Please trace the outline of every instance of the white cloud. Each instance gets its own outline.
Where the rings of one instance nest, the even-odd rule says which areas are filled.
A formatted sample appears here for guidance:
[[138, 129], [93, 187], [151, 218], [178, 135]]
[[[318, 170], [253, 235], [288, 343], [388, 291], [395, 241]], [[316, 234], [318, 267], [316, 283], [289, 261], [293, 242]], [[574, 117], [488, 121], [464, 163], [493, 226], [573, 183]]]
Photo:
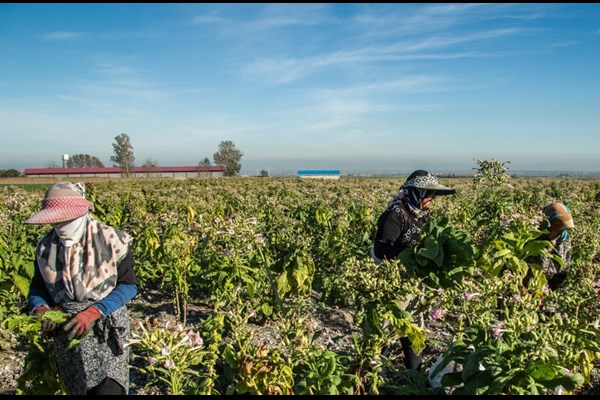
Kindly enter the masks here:
[[45, 40], [55, 41], [68, 40], [73, 40], [83, 36], [83, 33], [79, 32], [57, 31], [59, 32], [55, 32], [47, 33], [41, 37]]

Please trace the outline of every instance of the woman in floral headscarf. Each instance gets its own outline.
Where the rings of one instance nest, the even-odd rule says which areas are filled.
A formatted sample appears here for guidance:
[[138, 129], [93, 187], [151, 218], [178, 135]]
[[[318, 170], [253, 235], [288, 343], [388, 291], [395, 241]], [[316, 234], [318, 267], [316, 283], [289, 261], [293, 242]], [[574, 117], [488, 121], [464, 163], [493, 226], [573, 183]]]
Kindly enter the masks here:
[[[29, 288], [28, 305], [34, 314], [42, 319], [42, 331], [53, 338], [59, 374], [71, 395], [128, 395], [129, 383], [129, 349], [126, 345], [130, 330], [130, 324], [126, 304], [137, 294], [137, 283], [132, 252], [130, 248], [132, 237], [126, 233], [101, 223], [88, 214], [95, 208], [84, 196], [85, 188], [82, 183], [59, 182], [49, 188], [42, 202], [42, 209], [24, 222], [30, 224], [49, 224], [53, 228], [37, 243], [34, 274]], [[72, 315], [63, 326], [58, 327], [43, 315], [51, 308], [58, 308]], [[71, 339], [82, 339], [76, 346], [69, 348]]]
[[455, 190], [447, 187], [439, 183], [436, 177], [423, 170], [417, 170], [409, 176], [398, 192], [388, 204], [387, 208], [381, 215], [378, 220], [373, 250], [374, 260], [378, 263], [385, 258], [394, 259], [403, 249], [415, 247], [419, 243], [420, 235], [419, 228], [429, 220], [429, 211], [433, 200], [436, 196], [454, 194]]
[[[412, 248], [418, 245], [420, 240], [420, 227], [429, 220], [429, 212], [433, 199], [437, 196], [454, 194], [455, 190], [447, 187], [439, 183], [436, 177], [424, 170], [418, 170], [411, 173], [399, 191], [388, 204], [387, 208], [380, 216], [378, 220], [374, 243], [371, 249], [371, 254], [376, 264], [380, 263], [385, 259], [395, 259], [401, 251], [407, 248]], [[413, 352], [411, 343], [408, 337], [402, 337], [401, 342], [404, 355], [404, 363], [407, 368], [418, 370], [422, 361], [421, 357]], [[411, 311], [415, 305], [414, 299], [408, 299], [404, 304], [406, 311]]]

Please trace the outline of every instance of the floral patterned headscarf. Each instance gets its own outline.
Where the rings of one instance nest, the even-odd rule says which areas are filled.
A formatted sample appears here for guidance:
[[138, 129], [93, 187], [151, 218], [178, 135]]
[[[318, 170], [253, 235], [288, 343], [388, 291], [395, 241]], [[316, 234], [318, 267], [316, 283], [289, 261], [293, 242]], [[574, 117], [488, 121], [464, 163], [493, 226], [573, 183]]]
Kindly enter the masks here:
[[416, 170], [411, 174], [400, 188], [398, 194], [394, 196], [388, 206], [395, 204], [399, 201], [406, 201], [411, 208], [420, 211], [422, 207], [422, 200], [434, 194], [437, 195], [445, 195], [454, 194], [455, 190], [440, 184], [437, 179], [430, 173], [424, 170]]

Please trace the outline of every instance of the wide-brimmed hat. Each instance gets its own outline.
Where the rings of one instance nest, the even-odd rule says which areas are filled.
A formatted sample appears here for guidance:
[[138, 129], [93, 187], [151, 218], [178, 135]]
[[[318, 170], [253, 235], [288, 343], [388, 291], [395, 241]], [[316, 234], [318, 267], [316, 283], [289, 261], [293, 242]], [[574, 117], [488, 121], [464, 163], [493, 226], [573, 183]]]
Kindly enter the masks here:
[[94, 210], [92, 203], [85, 199], [85, 187], [83, 183], [60, 182], [55, 184], [48, 189], [42, 201], [42, 209], [24, 222], [28, 224], [51, 224], [73, 220], [83, 216], [90, 211]]
[[430, 173], [424, 170], [417, 170], [410, 175], [402, 186], [402, 188], [406, 188], [411, 187], [429, 190], [433, 191], [437, 195], [448, 195], [453, 194], [457, 191], [439, 183], [438, 179]]

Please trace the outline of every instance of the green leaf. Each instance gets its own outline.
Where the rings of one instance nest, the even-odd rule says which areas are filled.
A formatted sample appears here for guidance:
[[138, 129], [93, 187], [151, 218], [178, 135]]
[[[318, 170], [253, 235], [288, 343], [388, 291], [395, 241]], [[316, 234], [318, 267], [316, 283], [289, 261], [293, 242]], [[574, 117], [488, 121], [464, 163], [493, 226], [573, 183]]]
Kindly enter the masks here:
[[261, 306], [261, 310], [264, 315], [267, 316], [271, 316], [273, 312], [273, 309], [270, 304], [264, 303]]
[[430, 259], [425, 257], [418, 253], [415, 253], [415, 258], [418, 265], [423, 267], [428, 265], [430, 261]]
[[425, 238], [423, 245], [416, 253], [426, 258], [432, 260], [436, 258], [441, 248], [437, 240], [430, 236]]
[[552, 246], [551, 242], [543, 240], [534, 240], [529, 242], [523, 247], [523, 251], [529, 256], [537, 256], [543, 254], [545, 249], [550, 249]]
[[298, 257], [297, 262], [295, 268], [292, 269], [291, 275], [296, 283], [296, 287], [301, 287], [304, 283], [304, 282], [308, 280], [309, 276], [308, 270], [307, 266], [303, 264], [301, 260]]
[[277, 291], [280, 296], [284, 295], [289, 292], [292, 288], [288, 280], [287, 273], [283, 272], [285, 273], [280, 274], [276, 281], [277, 285]]
[[29, 287], [30, 279], [27, 278], [20, 275], [17, 275], [13, 276], [13, 282], [14, 284], [22, 295], [26, 297], [28, 293], [29, 289]]
[[550, 365], [544, 364], [535, 364], [529, 367], [529, 375], [534, 379], [538, 381], [545, 381], [552, 380], [557, 374], [556, 368]]
[[335, 372], [337, 365], [337, 363], [334, 357], [335, 356], [329, 356], [326, 360], [326, 367], [322, 375], [326, 377], [331, 375]]
[[570, 376], [565, 376], [555, 379], [554, 382], [556, 386], [561, 385], [567, 390], [571, 391], [575, 389], [584, 385], [585, 379], [583, 375], [579, 373], [575, 373]]
[[443, 247], [440, 246], [438, 250], [438, 254], [437, 255], [433, 260], [433, 262], [437, 265], [435, 266], [441, 267], [444, 260], [444, 251]]
[[510, 249], [503, 249], [493, 254], [493, 258], [501, 258], [507, 256], [507, 255], [512, 253], [512, 250]]
[[383, 333], [381, 327], [381, 322], [379, 317], [379, 313], [377, 307], [371, 304], [367, 307], [366, 312], [366, 316], [367, 322], [369, 326], [377, 335], [381, 336]]

